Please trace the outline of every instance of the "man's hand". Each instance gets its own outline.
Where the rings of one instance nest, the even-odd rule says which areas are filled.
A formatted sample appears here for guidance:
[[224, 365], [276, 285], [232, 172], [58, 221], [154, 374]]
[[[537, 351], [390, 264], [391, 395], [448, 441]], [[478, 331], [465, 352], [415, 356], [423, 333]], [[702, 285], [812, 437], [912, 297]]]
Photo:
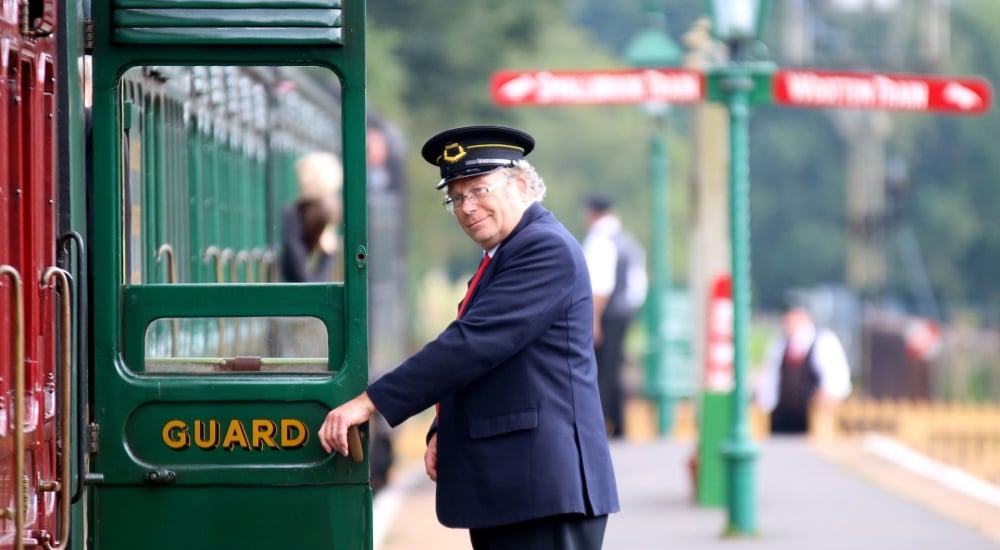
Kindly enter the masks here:
[[595, 345], [600, 345], [603, 340], [603, 335], [601, 327], [601, 321], [610, 299], [610, 295], [594, 294], [593, 298], [594, 306], [593, 328]]
[[435, 433], [428, 442], [424, 458], [425, 466], [425, 470], [431, 480], [436, 482], [437, 478], [437, 434]]
[[327, 415], [318, 433], [322, 446], [328, 453], [337, 452], [347, 456], [349, 452], [347, 432], [350, 427], [364, 423], [376, 412], [376, 408], [366, 392], [330, 411]]
[[811, 399], [811, 406], [815, 408], [831, 410], [837, 407], [841, 400], [835, 397], [823, 389], [819, 387], [814, 393]]

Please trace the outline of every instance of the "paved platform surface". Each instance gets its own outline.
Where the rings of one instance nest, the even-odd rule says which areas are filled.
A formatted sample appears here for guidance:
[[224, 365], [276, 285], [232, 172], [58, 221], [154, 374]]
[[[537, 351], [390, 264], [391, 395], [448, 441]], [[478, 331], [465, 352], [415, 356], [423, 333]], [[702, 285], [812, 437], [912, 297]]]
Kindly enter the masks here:
[[[1000, 548], [1000, 505], [952, 489], [867, 452], [860, 444], [847, 442], [821, 446], [800, 438], [762, 440], [756, 466], [757, 533], [753, 536], [725, 537], [726, 509], [701, 507], [693, 504], [686, 464], [694, 443], [672, 439], [613, 442], [612, 448], [623, 511], [610, 517], [604, 548], [610, 550], [707, 549], [717, 548], [786, 549], [837, 549], [902, 548], [910, 550], [971, 550]], [[427, 479], [419, 462], [412, 459], [396, 471], [389, 487], [375, 497], [375, 545], [377, 550], [470, 549], [467, 532], [440, 527], [434, 516], [434, 484]]]

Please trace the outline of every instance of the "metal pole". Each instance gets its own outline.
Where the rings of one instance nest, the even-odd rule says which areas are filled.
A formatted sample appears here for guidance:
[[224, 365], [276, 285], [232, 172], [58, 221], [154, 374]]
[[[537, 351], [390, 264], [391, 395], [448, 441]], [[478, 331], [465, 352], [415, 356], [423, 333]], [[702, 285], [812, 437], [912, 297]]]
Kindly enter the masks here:
[[728, 104], [730, 116], [730, 220], [734, 317], [734, 387], [732, 393], [732, 421], [730, 438], [721, 449], [727, 463], [728, 496], [727, 501], [728, 520], [727, 533], [732, 535], [751, 534], [756, 531], [755, 461], [757, 450], [750, 437], [748, 413], [749, 395], [747, 384], [747, 371], [750, 301], [750, 235], [749, 212], [749, 96], [753, 86], [750, 69], [747, 64], [735, 60], [730, 62], [724, 86], [728, 92]]
[[647, 358], [647, 371], [651, 389], [656, 399], [658, 411], [658, 435], [666, 435], [673, 427], [673, 409], [667, 377], [666, 353], [668, 334], [668, 310], [670, 290], [670, 246], [671, 242], [668, 161], [664, 133], [666, 114], [654, 115], [649, 147], [649, 173], [651, 186], [652, 240], [651, 255], [652, 271], [646, 311], [649, 343]]

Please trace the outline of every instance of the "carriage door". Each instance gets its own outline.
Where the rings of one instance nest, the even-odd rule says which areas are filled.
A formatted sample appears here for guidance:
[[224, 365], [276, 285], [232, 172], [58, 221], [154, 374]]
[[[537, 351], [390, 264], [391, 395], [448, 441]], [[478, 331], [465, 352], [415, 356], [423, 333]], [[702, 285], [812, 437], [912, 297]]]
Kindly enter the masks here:
[[[93, 243], [92, 249], [93, 372], [88, 515], [90, 545], [102, 549], [270, 549], [274, 548], [369, 549], [373, 543], [367, 447], [356, 458], [325, 454], [315, 433], [329, 409], [362, 392], [368, 382], [365, 231], [363, 3], [298, 0], [280, 8], [281, 2], [95, 1]], [[338, 248], [347, 259], [336, 282], [297, 284], [275, 282], [281, 207], [295, 190], [294, 157], [320, 147], [338, 151], [344, 160], [343, 212]], [[322, 66], [338, 75], [341, 94], [319, 93], [313, 80], [298, 81], [285, 67], [300, 64]], [[305, 110], [290, 121], [291, 102], [299, 102]], [[331, 97], [337, 102], [335, 118], [329, 119]]]
[[50, 35], [54, 2], [34, 2], [20, 6], [37, 26], [18, 28], [10, 18], [0, 22], [0, 223], [0, 548], [63, 543], [69, 535], [70, 495], [75, 486], [71, 471], [71, 421], [70, 384], [72, 368], [71, 313], [73, 309], [69, 274], [55, 266], [56, 233], [55, 38]]

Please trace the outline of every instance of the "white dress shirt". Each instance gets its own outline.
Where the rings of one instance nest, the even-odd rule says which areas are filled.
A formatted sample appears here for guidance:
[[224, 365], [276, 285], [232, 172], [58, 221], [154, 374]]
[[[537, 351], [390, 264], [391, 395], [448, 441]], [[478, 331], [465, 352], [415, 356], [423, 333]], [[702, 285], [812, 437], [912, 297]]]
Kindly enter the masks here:
[[[611, 296], [617, 281], [618, 251], [613, 239], [621, 230], [621, 222], [615, 215], [605, 215], [592, 224], [583, 242], [583, 248], [590, 275], [593, 294], [603, 296]], [[634, 262], [642, 265], [630, 265], [627, 274], [625, 300], [635, 310], [643, 304], [648, 288], [648, 282], [644, 262]]]
[[790, 340], [783, 336], [772, 342], [767, 353], [766, 362], [758, 380], [755, 395], [757, 405], [766, 412], [771, 412], [777, 404], [780, 380], [780, 369], [787, 346], [791, 354], [805, 355], [815, 341], [811, 364], [818, 378], [818, 387], [834, 398], [843, 399], [849, 395], [852, 389], [850, 371], [845, 352], [839, 339], [832, 331], [825, 329], [817, 329], [812, 325], [806, 325], [791, 336]]

